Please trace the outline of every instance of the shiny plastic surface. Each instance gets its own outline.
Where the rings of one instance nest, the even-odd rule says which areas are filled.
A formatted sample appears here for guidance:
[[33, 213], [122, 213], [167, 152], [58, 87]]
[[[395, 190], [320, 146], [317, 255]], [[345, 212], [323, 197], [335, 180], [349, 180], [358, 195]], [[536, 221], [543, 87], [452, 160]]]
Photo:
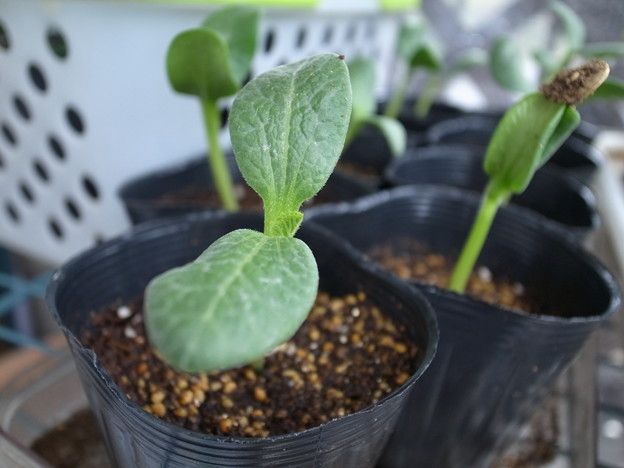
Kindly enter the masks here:
[[[556, 378], [571, 362], [591, 332], [610, 317], [620, 303], [620, 295], [613, 276], [565, 231], [514, 207], [500, 209], [479, 261], [493, 272], [494, 276], [521, 282], [527, 289], [536, 291], [543, 305], [560, 312], [562, 317], [528, 315], [494, 306], [465, 295], [460, 295], [431, 286], [414, 283], [430, 300], [437, 315], [440, 329], [439, 351], [428, 372], [415, 388], [408, 405], [382, 459], [382, 467], [484, 467], [508, 446]], [[476, 195], [448, 187], [413, 186], [398, 188], [361, 199], [353, 204], [319, 207], [311, 217], [313, 222], [323, 225], [364, 252], [374, 246], [391, 244], [400, 238], [411, 237], [434, 251], [454, 257], [459, 253], [480, 201]]]
[[337, 294], [362, 288], [384, 310], [404, 323], [414, 339], [424, 351], [419, 368], [404, 385], [372, 407], [302, 432], [262, 439], [250, 439], [218, 437], [182, 429], [149, 415], [125, 397], [91, 351], [82, 346], [78, 337], [88, 322], [89, 313], [118, 300], [129, 299], [141, 294], [148, 281], [160, 272], [194, 259], [212, 242], [225, 233], [238, 228], [260, 228], [261, 216], [246, 214], [202, 213], [172, 220], [149, 223], [130, 234], [102, 245], [74, 259], [55, 274], [48, 290], [47, 300], [48, 306], [65, 333], [73, 353], [82, 383], [103, 434], [113, 464], [120, 467], [247, 466], [298, 466], [359, 467], [374, 466], [392, 430], [411, 389], [432, 360], [437, 344], [437, 326], [433, 311], [419, 292], [366, 262], [353, 249], [313, 226], [304, 226], [297, 235], [311, 247], [319, 265], [322, 289]]

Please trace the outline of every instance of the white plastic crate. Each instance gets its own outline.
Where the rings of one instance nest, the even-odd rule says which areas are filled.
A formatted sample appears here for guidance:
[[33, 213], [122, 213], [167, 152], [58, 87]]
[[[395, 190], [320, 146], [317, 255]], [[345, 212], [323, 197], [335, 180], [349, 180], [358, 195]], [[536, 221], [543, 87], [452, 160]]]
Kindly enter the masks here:
[[[48, 263], [57, 264], [97, 241], [118, 234], [129, 226], [125, 213], [116, 195], [117, 188], [131, 177], [196, 155], [206, 147], [197, 100], [171, 92], [164, 69], [164, 57], [169, 41], [180, 30], [198, 25], [211, 8], [205, 5], [185, 6], [143, 2], [100, 0], [0, 0], [0, 244]], [[264, 12], [257, 55], [253, 67], [253, 76], [280, 64], [294, 61], [314, 53], [328, 51], [375, 58], [378, 65], [379, 94], [385, 89], [391, 67], [399, 21], [399, 14], [381, 13], [373, 0], [334, 2], [323, 0], [315, 10], [271, 9]], [[227, 133], [224, 129], [223, 140], [227, 146]]]

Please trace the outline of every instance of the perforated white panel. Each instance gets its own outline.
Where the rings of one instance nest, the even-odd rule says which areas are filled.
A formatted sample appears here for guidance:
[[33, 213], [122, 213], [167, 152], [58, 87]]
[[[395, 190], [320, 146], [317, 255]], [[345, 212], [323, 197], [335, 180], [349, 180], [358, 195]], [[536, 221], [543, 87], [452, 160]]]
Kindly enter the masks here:
[[[170, 40], [180, 30], [197, 25], [209, 11], [206, 7], [187, 7], [101, 0], [0, 0], [0, 244], [55, 265], [97, 241], [118, 234], [128, 227], [126, 215], [115, 193], [123, 182], [136, 175], [189, 158], [205, 148], [199, 105], [194, 99], [174, 94], [169, 88], [164, 69], [164, 55]], [[386, 87], [397, 28], [397, 17], [377, 14], [369, 10], [340, 15], [325, 12], [271, 10], [265, 14], [253, 74], [323, 51], [339, 52], [351, 57], [362, 55], [376, 58], [379, 68], [379, 92]], [[223, 140], [226, 145], [228, 137], [224, 127]]]

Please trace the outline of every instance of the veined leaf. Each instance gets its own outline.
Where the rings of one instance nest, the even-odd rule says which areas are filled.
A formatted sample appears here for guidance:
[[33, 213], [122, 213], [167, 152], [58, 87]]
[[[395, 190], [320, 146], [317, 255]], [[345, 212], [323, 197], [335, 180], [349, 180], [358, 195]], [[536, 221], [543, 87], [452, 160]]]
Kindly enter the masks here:
[[173, 39], [167, 54], [167, 69], [170, 82], [172, 86], [177, 92], [194, 95], [204, 99], [216, 100], [220, 98], [234, 94], [239, 88], [239, 83], [232, 67], [230, 56], [226, 42], [218, 33], [207, 28], [197, 28], [182, 32]]
[[366, 118], [366, 123], [377, 128], [383, 135], [393, 156], [396, 157], [402, 156], [405, 152], [407, 143], [407, 133], [404, 126], [397, 120], [390, 117], [378, 115], [373, 115]]
[[488, 147], [484, 164], [485, 171], [490, 177], [491, 182], [497, 190], [509, 193], [521, 193], [526, 188], [537, 169], [543, 165], [579, 122], [574, 123], [574, 113], [567, 110], [568, 106], [547, 100], [541, 93], [535, 93], [527, 96], [513, 106], [507, 111], [498, 125]]
[[511, 38], [505, 36], [496, 40], [490, 49], [489, 60], [490, 73], [495, 80], [504, 88], [513, 91], [519, 91], [524, 92], [534, 88], [532, 81], [527, 75], [525, 64], [526, 64], [526, 59], [518, 46]]
[[560, 20], [563, 26], [568, 44], [571, 50], [577, 50], [582, 47], [585, 41], [586, 33], [585, 27], [582, 20], [580, 18], [568, 5], [558, 0], [552, 0], [550, 3], [550, 8], [557, 16]]
[[232, 71], [240, 86], [249, 73], [256, 46], [258, 25], [260, 16], [257, 9], [241, 6], [230, 6], [219, 9], [209, 16], [204, 22], [202, 26], [214, 30], [222, 36], [228, 47]]
[[305, 319], [315, 299], [318, 285], [318, 272], [315, 260], [309, 248], [298, 239], [283, 237], [270, 237], [258, 232], [249, 230], [237, 230], [226, 235], [214, 243], [195, 261], [182, 267], [171, 270], [157, 277], [148, 285], [145, 296], [146, 328], [150, 341], [164, 358], [176, 368], [186, 371], [209, 371], [230, 368], [258, 360], [292, 336]]
[[598, 42], [594, 43], [586, 44], [578, 51], [580, 55], [589, 58], [616, 59], [624, 57], [624, 42]]
[[323, 187], [333, 170], [343, 148], [351, 111], [351, 88], [347, 66], [341, 58], [333, 54], [323, 54], [289, 65], [276, 68], [258, 77], [243, 88], [234, 101], [230, 115], [230, 132], [237, 163], [246, 181], [263, 198], [265, 214], [265, 234], [290, 236], [293, 232], [283, 232], [284, 226], [295, 225], [293, 221], [283, 223], [284, 219], [296, 219], [299, 208], [304, 201], [312, 197]]

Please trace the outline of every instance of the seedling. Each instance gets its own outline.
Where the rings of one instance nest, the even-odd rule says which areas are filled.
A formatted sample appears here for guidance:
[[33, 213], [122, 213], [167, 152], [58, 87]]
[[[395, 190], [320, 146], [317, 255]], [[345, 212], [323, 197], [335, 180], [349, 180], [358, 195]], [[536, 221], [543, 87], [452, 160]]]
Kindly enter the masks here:
[[258, 361], [277, 346], [290, 338], [304, 321], [316, 297], [318, 285], [318, 270], [313, 254], [304, 242], [293, 237], [303, 219], [301, 205], [320, 191], [334, 169], [344, 144], [351, 111], [351, 88], [347, 66], [341, 58], [332, 54], [324, 54], [278, 68], [261, 75], [246, 85], [235, 98], [230, 117], [230, 133], [237, 163], [247, 183], [260, 195], [264, 203], [264, 233], [243, 229], [231, 232], [216, 241], [193, 262], [162, 274], [150, 282], [145, 293], [146, 329], [151, 343], [172, 366], [186, 371], [207, 371], [220, 370]]
[[349, 69], [353, 93], [353, 102], [351, 118], [346, 140], [345, 147], [348, 147], [366, 125], [370, 125], [378, 129], [384, 137], [394, 157], [404, 154], [406, 147], [406, 131], [402, 124], [395, 118], [380, 115], [376, 115], [375, 84], [375, 63], [369, 59], [359, 58], [349, 63]]
[[[385, 111], [385, 115], [396, 118], [403, 108], [408, 89], [418, 73], [428, 73], [424, 87], [421, 91], [415, 104], [414, 111], [418, 118], [423, 119], [427, 116], [433, 104], [448, 81], [456, 76], [473, 68], [487, 63], [487, 55], [485, 51], [475, 48], [469, 49], [464, 52], [454, 61], [444, 60], [442, 46], [434, 39], [426, 22], [407, 21], [401, 28], [397, 44], [397, 55], [403, 63], [404, 73]], [[450, 62], [449, 66], [444, 64]]]
[[[540, 69], [541, 80], [545, 82], [551, 81], [558, 73], [580, 59], [602, 59], [607, 60], [624, 58], [624, 42], [608, 42], [586, 43], [586, 30], [582, 20], [569, 6], [558, 0], [552, 0], [549, 5], [550, 10], [556, 15], [562, 27], [562, 34], [553, 41], [559, 46], [556, 54], [548, 43], [534, 50], [530, 51], [530, 55], [525, 54], [517, 41], [508, 36], [503, 36], [495, 40], [490, 50], [490, 58], [489, 65], [491, 75], [498, 84], [505, 89], [512, 91], [526, 92], [534, 88], [534, 80], [528, 75], [530, 66], [528, 62], [534, 61]], [[624, 99], [624, 81], [610, 78], [593, 94], [592, 99]]]
[[562, 72], [551, 82], [543, 86], [540, 92], [529, 94], [509, 109], [499, 123], [489, 144], [484, 161], [484, 170], [490, 178], [483, 195], [481, 205], [453, 273], [449, 285], [450, 289], [459, 292], [463, 292], [486, 239], [499, 207], [508, 202], [512, 195], [521, 193], [526, 189], [537, 170], [546, 163], [579, 124], [580, 118], [575, 106], [591, 96], [606, 79], [609, 73], [609, 66], [605, 61], [597, 60], [575, 69]]
[[220, 117], [218, 102], [221, 98], [234, 95], [241, 87], [245, 79], [249, 75], [251, 63], [256, 46], [257, 29], [259, 20], [258, 10], [237, 6], [221, 8], [209, 16], [199, 28], [190, 29], [179, 34], [174, 38], [169, 47], [166, 62], [169, 81], [175, 91], [195, 96], [200, 99], [209, 147], [208, 158], [216, 188], [224, 208], [230, 211], [239, 209], [227, 163], [219, 141]]

